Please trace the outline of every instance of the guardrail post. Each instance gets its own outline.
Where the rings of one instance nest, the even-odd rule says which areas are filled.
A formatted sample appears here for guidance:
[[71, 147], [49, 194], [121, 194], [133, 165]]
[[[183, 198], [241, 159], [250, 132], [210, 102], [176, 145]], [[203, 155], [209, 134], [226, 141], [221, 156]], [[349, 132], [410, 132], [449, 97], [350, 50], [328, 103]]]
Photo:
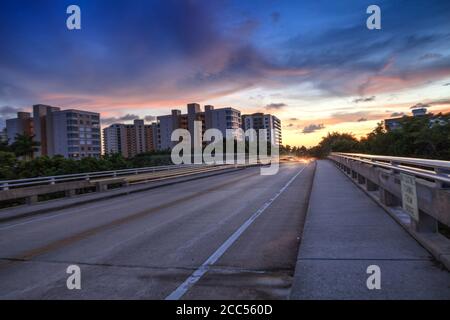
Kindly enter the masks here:
[[379, 189], [380, 195], [380, 201], [385, 205], [391, 207], [400, 205], [400, 200], [388, 191], [382, 188]]
[[[448, 176], [450, 174], [450, 170], [440, 169], [442, 168], [436, 168], [435, 170], [436, 174], [444, 176]], [[436, 181], [436, 184], [438, 188], [450, 188], [450, 185], [440, 181]]]
[[412, 222], [411, 226], [415, 231], [423, 233], [434, 233], [438, 232], [438, 223], [436, 219], [420, 210], [419, 213], [419, 221], [412, 220]]
[[53, 185], [55, 184], [55, 179], [53, 176], [50, 181], [50, 184]]
[[374, 183], [368, 179], [366, 177], [366, 187], [367, 191], [374, 191], [378, 190], [378, 185]]
[[8, 183], [5, 183], [1, 185], [1, 189], [4, 190], [9, 190], [9, 187]]
[[26, 204], [33, 204], [37, 202], [38, 202], [38, 197], [37, 195], [34, 195], [26, 197]]
[[366, 182], [366, 178], [360, 174], [358, 173], [357, 172], [357, 177], [359, 185], [360, 184], [365, 184]]
[[394, 167], [393, 169], [392, 167], [391, 172], [395, 173], [395, 171], [396, 169], [394, 168], [400, 166], [399, 165], [399, 163], [394, 161], [390, 161], [390, 164]]

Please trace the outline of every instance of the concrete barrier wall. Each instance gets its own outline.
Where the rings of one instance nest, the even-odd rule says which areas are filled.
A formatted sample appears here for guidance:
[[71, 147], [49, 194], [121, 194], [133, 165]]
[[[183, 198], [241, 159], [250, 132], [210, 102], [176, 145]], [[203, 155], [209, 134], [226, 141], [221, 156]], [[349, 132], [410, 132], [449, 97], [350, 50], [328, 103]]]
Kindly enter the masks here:
[[[400, 177], [399, 173], [394, 170], [388, 170], [354, 160], [351, 160], [334, 156], [329, 156], [332, 160], [354, 173], [354, 177], [360, 184], [366, 184], [366, 188], [370, 191], [378, 190], [380, 193], [380, 199], [388, 206], [401, 205], [401, 201], [402, 195], [401, 190]], [[416, 188], [418, 200], [418, 206], [423, 215], [425, 214], [450, 227], [450, 190], [446, 188], [442, 188], [441, 184], [416, 177]]]
[[416, 186], [417, 200], [419, 211], [419, 222], [412, 219], [406, 212], [401, 209], [402, 203], [402, 194], [399, 170], [382, 168], [353, 159], [332, 155], [328, 158], [333, 161], [344, 173], [364, 190], [371, 198], [377, 202], [424, 247], [440, 262], [450, 271], [450, 239], [439, 232], [438, 221], [444, 225], [450, 228], [450, 189], [438, 181], [433, 181], [415, 176]]

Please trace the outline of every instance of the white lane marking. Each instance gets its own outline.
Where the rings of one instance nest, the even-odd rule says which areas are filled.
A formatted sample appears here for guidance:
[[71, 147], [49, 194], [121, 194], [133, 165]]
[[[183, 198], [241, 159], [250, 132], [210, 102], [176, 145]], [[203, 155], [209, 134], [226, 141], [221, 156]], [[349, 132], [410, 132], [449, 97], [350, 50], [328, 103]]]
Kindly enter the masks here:
[[211, 265], [215, 263], [231, 246], [240, 236], [253, 222], [257, 218], [280, 196], [307, 166], [305, 166], [286, 183], [274, 196], [260, 207], [257, 211], [252, 214], [250, 218], [243, 223], [210, 257], [197, 269], [177, 288], [169, 295], [164, 300], [177, 300], [181, 298], [194, 284], [200, 280], [203, 275], [209, 271]]

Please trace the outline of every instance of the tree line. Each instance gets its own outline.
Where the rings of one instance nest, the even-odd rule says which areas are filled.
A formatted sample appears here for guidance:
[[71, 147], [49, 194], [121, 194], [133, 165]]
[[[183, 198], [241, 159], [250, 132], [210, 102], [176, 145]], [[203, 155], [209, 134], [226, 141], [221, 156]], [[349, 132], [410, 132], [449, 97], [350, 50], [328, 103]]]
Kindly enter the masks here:
[[353, 133], [345, 133], [333, 132], [329, 133], [315, 146], [310, 148], [285, 146], [280, 153], [320, 158], [324, 158], [332, 152], [338, 152], [361, 153], [392, 156], [413, 157], [446, 160], [450, 160], [450, 114], [439, 114], [434, 116], [429, 115], [417, 117], [404, 117], [399, 120], [400, 127], [393, 130], [387, 130], [382, 122], [378, 123], [376, 128], [364, 137], [357, 139]]
[[[401, 127], [394, 130], [387, 130], [382, 122], [371, 132], [364, 137], [358, 139], [351, 133], [330, 132], [316, 146], [308, 148], [303, 147], [280, 146], [280, 155], [292, 155], [306, 157], [324, 158], [331, 152], [345, 152], [410, 157], [450, 160], [450, 114], [444, 115], [440, 114], [436, 116], [405, 117], [400, 120]], [[80, 160], [68, 159], [61, 156], [31, 158], [39, 145], [32, 137], [19, 134], [11, 145], [6, 142], [0, 142], [0, 180], [4, 180], [77, 173], [112, 170], [172, 164], [169, 150], [143, 153], [131, 158], [124, 158], [121, 154], [104, 155], [99, 158], [84, 158]], [[248, 142], [244, 148], [248, 153]], [[267, 145], [270, 154], [271, 146]]]
[[5, 142], [0, 142], [0, 180], [8, 180], [44, 176], [48, 176], [89, 172], [116, 170], [142, 167], [151, 166], [166, 165], [172, 164], [170, 156], [170, 151], [163, 151], [142, 153], [130, 158], [125, 158], [119, 154], [103, 155], [99, 159], [91, 157], [84, 158], [80, 160], [70, 159], [65, 158], [61, 155], [51, 156], [44, 156], [32, 158], [33, 153], [40, 144], [34, 141], [32, 136], [24, 135], [18, 135], [13, 143], [9, 145]]

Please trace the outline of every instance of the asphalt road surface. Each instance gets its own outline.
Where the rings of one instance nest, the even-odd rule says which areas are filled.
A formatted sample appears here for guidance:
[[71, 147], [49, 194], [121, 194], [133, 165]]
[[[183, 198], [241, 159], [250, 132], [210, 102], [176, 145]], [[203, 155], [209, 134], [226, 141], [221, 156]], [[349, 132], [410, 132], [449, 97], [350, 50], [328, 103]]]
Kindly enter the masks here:
[[[0, 223], [0, 299], [223, 299], [286, 299], [289, 295], [314, 169], [314, 164], [289, 163], [281, 166], [278, 175], [262, 177], [258, 168], [250, 168], [215, 176], [87, 204], [49, 213]], [[70, 275], [65, 272], [69, 265], [79, 265], [81, 272], [81, 290], [69, 290], [65, 284]]]

